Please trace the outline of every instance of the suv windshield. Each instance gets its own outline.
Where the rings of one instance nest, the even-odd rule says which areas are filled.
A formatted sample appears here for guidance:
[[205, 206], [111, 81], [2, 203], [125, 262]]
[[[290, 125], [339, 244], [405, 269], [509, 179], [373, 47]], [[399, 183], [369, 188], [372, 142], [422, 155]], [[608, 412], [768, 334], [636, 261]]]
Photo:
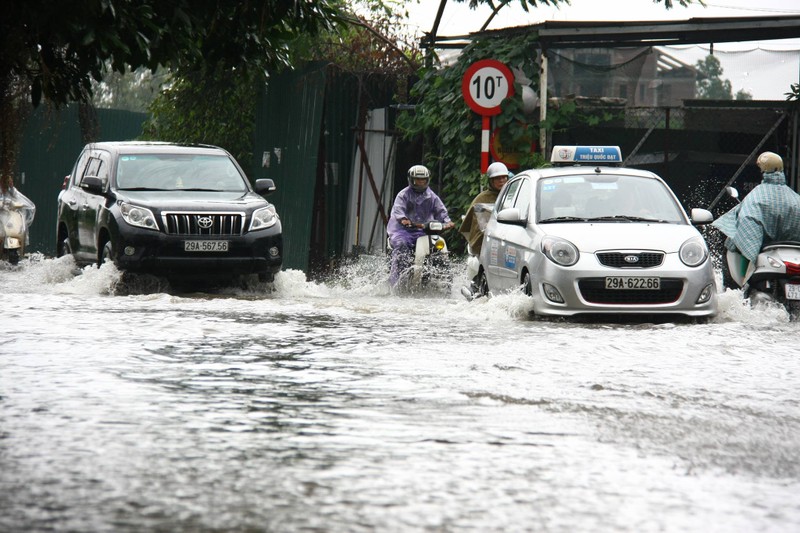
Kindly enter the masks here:
[[658, 180], [645, 177], [610, 175], [563, 176], [540, 179], [537, 185], [537, 222], [593, 221], [620, 222], [650, 221], [655, 222], [682, 223], [684, 220], [679, 206], [665, 185]]
[[244, 179], [232, 161], [224, 155], [160, 154], [138, 154], [134, 155], [120, 155], [116, 175], [117, 188], [121, 190], [199, 190], [237, 192], [243, 192], [247, 190]]

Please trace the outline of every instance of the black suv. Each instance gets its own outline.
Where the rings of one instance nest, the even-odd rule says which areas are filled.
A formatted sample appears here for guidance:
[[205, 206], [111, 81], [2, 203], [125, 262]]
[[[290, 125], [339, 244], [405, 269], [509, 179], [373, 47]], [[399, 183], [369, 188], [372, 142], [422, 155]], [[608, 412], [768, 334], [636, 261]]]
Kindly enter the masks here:
[[183, 145], [149, 142], [100, 142], [86, 145], [58, 197], [57, 256], [72, 254], [79, 266], [112, 260], [121, 270], [154, 274], [177, 280], [196, 278], [232, 278], [242, 275], [257, 274], [262, 281], [272, 281], [282, 265], [282, 236], [281, 223], [274, 206], [261, 197], [275, 191], [274, 182], [269, 179], [256, 180], [254, 189], [235, 159], [222, 148], [204, 145]]

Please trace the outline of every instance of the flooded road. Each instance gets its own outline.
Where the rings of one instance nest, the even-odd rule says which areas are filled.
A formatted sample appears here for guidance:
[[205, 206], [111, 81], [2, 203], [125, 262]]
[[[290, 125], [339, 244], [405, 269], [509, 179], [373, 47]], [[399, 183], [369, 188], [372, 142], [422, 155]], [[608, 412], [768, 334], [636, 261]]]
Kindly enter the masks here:
[[721, 315], [706, 324], [585, 324], [531, 320], [524, 295], [506, 295], [470, 302], [455, 294], [437, 298], [395, 298], [366, 264], [327, 284], [307, 282], [301, 271], [281, 272], [273, 292], [262, 286], [204, 294], [110, 295], [120, 276], [113, 267], [87, 268], [76, 276], [69, 258], [39, 258], [16, 270], [0, 267], [0, 287], [5, 305], [0, 360], [0, 531], [182, 532], [231, 531], [319, 532], [416, 531], [624, 531], [797, 531], [800, 527], [800, 326], [778, 309], [750, 309], [735, 290], [720, 295]]

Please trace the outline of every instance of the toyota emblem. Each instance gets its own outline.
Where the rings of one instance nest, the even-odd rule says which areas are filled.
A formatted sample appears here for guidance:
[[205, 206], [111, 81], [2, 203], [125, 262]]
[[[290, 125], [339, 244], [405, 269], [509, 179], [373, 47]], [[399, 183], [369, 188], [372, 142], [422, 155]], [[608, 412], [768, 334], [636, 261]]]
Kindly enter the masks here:
[[639, 261], [639, 256], [637, 255], [628, 255], [624, 256], [624, 261], [627, 263], [638, 263]]
[[206, 229], [211, 228], [213, 224], [213, 220], [212, 217], [208, 216], [201, 216], [203, 217], [198, 217], [198, 224], [200, 228]]

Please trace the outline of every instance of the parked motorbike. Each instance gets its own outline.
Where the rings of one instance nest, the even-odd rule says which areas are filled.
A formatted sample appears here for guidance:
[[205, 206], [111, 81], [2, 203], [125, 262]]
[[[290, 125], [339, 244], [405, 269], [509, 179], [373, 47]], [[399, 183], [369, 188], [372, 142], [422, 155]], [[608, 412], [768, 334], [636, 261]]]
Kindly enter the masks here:
[[2, 248], [0, 252], [0, 259], [4, 260], [13, 265], [17, 265], [24, 254], [25, 247], [29, 242], [28, 229], [33, 220], [35, 213], [35, 207], [34, 203], [14, 188], [10, 188], [6, 193], [0, 193], [0, 241], [2, 241]]
[[[794, 317], [800, 317], [800, 242], [792, 241], [771, 242], [763, 247], [753, 263], [737, 252], [728, 250], [726, 254], [727, 279], [743, 290], [743, 296], [754, 304], [763, 303], [779, 303]], [[727, 193], [738, 202], [738, 191], [732, 187], [727, 187]]]
[[[445, 231], [443, 222], [433, 221], [422, 224], [415, 224], [411, 226], [424, 230], [425, 234], [417, 238], [414, 253], [405, 267], [394, 289], [411, 293], [434, 290], [445, 292], [449, 292], [452, 285], [453, 275], [450, 263], [449, 252], [446, 241], [441, 235]], [[391, 250], [391, 243], [388, 248]]]

